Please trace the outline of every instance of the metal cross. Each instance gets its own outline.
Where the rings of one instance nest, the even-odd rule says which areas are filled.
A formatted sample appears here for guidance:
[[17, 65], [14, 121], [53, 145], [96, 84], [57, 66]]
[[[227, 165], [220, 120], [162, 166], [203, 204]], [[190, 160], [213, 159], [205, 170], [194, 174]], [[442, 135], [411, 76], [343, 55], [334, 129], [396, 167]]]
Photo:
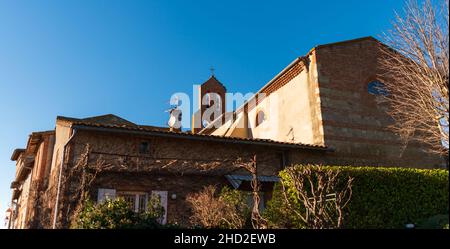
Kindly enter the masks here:
[[211, 71], [211, 75], [214, 76], [214, 71], [215, 71], [214, 67], [211, 66], [210, 71]]

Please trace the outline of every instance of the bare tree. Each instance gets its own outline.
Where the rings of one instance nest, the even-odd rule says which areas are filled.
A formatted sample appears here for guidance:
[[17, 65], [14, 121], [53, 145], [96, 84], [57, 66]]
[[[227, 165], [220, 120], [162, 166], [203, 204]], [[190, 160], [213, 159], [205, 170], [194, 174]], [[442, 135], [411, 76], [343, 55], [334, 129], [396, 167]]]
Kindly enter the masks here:
[[343, 211], [351, 199], [352, 193], [352, 186], [353, 178], [349, 177], [345, 182], [341, 182], [339, 177], [340, 171], [338, 170], [325, 169], [320, 166], [307, 165], [305, 166], [294, 166], [286, 169], [287, 179], [281, 179], [284, 198], [287, 205], [294, 214], [303, 221], [308, 228], [320, 229], [325, 228], [339, 228], [342, 226], [344, 215]]
[[[227, 227], [232, 228], [243, 228], [245, 221], [245, 214], [243, 217], [243, 210], [227, 203], [222, 197], [215, 197], [214, 195], [216, 188], [212, 186], [208, 186], [201, 192], [187, 196], [187, 200], [193, 208], [193, 214], [192, 219], [195, 223], [199, 223], [206, 227], [216, 227], [222, 224], [227, 224]], [[250, 161], [246, 161], [239, 157], [234, 163], [234, 167], [242, 168], [251, 174], [252, 178], [251, 182], [253, 203], [252, 204], [251, 217], [252, 227], [255, 229], [264, 229], [268, 228], [268, 221], [262, 217], [259, 210], [260, 198], [259, 193], [261, 186], [257, 176], [257, 165], [256, 154]]]
[[426, 0], [420, 5], [414, 0], [409, 0], [406, 5], [403, 16], [396, 14], [392, 29], [384, 35], [384, 43], [388, 46], [382, 46], [381, 50], [380, 65], [383, 72], [381, 76], [384, 80], [385, 86], [388, 93], [386, 97], [391, 106], [390, 115], [395, 119], [395, 124], [390, 127], [400, 135], [405, 144], [409, 141], [418, 141], [428, 143], [430, 151], [438, 153], [448, 153], [449, 115], [449, 97], [448, 93], [449, 71], [448, 63], [449, 59], [449, 18], [448, 0], [441, 0], [441, 5], [433, 6], [430, 0]]
[[240, 208], [232, 203], [227, 202], [222, 196], [215, 197], [217, 189], [215, 185], [205, 186], [203, 190], [197, 193], [189, 194], [186, 199], [192, 208], [193, 213], [191, 217], [192, 224], [200, 224], [206, 228], [214, 228], [223, 227], [235, 229], [243, 228], [245, 224], [245, 217]]

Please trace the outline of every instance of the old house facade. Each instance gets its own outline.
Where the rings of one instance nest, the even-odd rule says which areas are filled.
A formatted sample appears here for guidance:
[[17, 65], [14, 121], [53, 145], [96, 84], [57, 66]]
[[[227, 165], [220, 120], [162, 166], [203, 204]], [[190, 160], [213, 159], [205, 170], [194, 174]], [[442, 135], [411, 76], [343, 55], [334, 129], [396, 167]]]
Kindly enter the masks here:
[[[248, 102], [233, 112], [226, 112], [224, 106], [226, 88], [213, 76], [202, 86], [200, 98], [209, 93], [218, 93], [221, 99], [220, 114], [211, 123], [204, 123], [201, 115], [195, 114], [191, 123], [200, 123], [204, 128], [193, 128], [190, 133], [164, 128], [136, 124], [111, 114], [107, 115], [81, 119], [58, 116], [56, 120], [55, 130], [32, 133], [25, 149], [16, 149], [11, 157], [16, 163], [16, 176], [11, 186], [13, 190], [10, 228], [68, 228], [85, 194], [99, 203], [106, 198], [124, 197], [138, 212], [146, 207], [148, 195], [158, 194], [165, 209], [164, 222], [189, 224], [190, 208], [185, 201], [188, 194], [200, 191], [204, 186], [211, 185], [227, 186], [248, 191], [249, 173], [240, 167], [256, 154], [258, 174], [263, 185], [262, 194], [264, 200], [268, 200], [278, 172], [289, 165], [299, 163], [317, 163], [339, 165], [399, 166], [424, 168], [441, 167], [443, 161], [438, 157], [427, 154], [425, 145], [415, 143], [403, 147], [398, 137], [387, 129], [391, 121], [386, 113], [386, 106], [381, 100], [382, 90], [373, 86], [383, 84], [377, 64], [379, 42], [371, 37], [314, 47], [307, 55], [295, 60], [257, 92], [265, 94], [263, 98]], [[200, 114], [207, 110], [200, 102]]]

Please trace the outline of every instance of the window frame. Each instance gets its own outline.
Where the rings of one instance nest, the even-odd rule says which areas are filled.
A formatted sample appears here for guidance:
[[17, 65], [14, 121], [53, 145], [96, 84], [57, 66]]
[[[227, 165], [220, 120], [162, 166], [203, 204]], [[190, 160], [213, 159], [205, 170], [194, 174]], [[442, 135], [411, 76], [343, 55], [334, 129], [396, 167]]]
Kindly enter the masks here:
[[[126, 202], [125, 196], [133, 196], [134, 198], [134, 204], [133, 211], [137, 213], [144, 212], [147, 210], [148, 205], [148, 201], [149, 195], [147, 192], [137, 191], [117, 191], [116, 196], [118, 198], [123, 198]], [[145, 196], [143, 209], [141, 209], [141, 197], [144, 196]]]

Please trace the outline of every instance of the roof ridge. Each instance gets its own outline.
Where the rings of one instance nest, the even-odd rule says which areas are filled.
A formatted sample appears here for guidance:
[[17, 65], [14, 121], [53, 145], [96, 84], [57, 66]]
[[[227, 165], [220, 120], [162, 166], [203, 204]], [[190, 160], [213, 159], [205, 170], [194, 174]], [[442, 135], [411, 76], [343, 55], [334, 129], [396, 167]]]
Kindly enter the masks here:
[[344, 44], [357, 42], [365, 40], [371, 40], [382, 43], [380, 41], [372, 36], [365, 36], [363, 37], [362, 37], [346, 40], [335, 42], [328, 43], [316, 45], [314, 48], [320, 48], [329, 46], [338, 45]]
[[226, 90], [226, 88], [224, 84], [215, 77], [215, 75], [211, 75], [206, 81], [202, 83], [202, 85], [207, 83], [211, 81], [212, 80], [218, 83], [219, 84]]
[[115, 117], [121, 118], [118, 116], [110, 113], [108, 114], [100, 115], [92, 116], [84, 118], [82, 118], [82, 120], [96, 118], [105, 117], [109, 117], [107, 116], [112, 117], [110, 116]]
[[106, 115], [101, 115], [88, 117], [84, 118], [76, 118], [61, 116], [57, 116], [57, 120], [61, 120], [76, 123], [84, 123], [101, 124], [99, 123], [107, 124], [111, 124], [129, 126], [138, 126], [138, 125], [128, 120], [114, 114], [104, 114]]

